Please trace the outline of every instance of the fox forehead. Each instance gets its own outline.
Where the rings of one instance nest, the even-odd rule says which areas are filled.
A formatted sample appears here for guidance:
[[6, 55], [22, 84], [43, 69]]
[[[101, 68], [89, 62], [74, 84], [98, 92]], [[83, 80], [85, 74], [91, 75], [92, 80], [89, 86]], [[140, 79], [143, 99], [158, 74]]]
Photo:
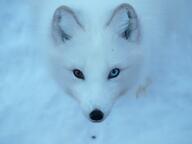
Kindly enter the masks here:
[[112, 36], [112, 35], [109, 30], [103, 29], [98, 29], [100, 30], [85, 31], [80, 33], [72, 40], [67, 42], [58, 49], [62, 49], [62, 52], [60, 54], [61, 61], [66, 62], [69, 68], [79, 68], [83, 69], [87, 67], [88, 67], [94, 70], [95, 69], [99, 70], [106, 69], [110, 69], [114, 67], [127, 67], [131, 61], [131, 58], [135, 56], [134, 54], [133, 56], [133, 51], [138, 51], [139, 49], [134, 47], [138, 46], [138, 44], [130, 44], [125, 41]]

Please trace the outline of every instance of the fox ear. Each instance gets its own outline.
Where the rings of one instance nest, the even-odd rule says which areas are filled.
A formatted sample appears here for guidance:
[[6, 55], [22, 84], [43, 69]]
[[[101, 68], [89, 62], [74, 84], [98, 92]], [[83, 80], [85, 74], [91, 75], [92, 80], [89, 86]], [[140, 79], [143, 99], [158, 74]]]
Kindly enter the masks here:
[[131, 5], [124, 3], [115, 8], [114, 10], [112, 14], [112, 15], [108, 21], [106, 25], [111, 28], [113, 28], [111, 29], [120, 36], [120, 37], [130, 41], [138, 41], [140, 37], [140, 30], [139, 21], [136, 13], [134, 9]]
[[76, 32], [76, 30], [83, 27], [79, 21], [75, 14], [69, 7], [65, 6], [60, 6], [60, 7], [56, 9], [54, 15], [53, 14], [52, 25], [52, 33], [53, 39], [57, 42], [66, 42], [67, 40], [71, 40]]

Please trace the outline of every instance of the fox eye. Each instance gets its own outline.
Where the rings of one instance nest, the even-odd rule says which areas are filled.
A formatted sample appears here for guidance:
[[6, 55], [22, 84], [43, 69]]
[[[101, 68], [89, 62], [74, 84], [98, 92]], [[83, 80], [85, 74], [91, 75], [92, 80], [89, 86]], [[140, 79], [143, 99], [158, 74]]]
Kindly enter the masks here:
[[118, 76], [120, 72], [120, 69], [119, 68], [115, 68], [111, 70], [108, 76], [108, 79], [112, 79]]
[[85, 80], [84, 75], [82, 71], [78, 69], [74, 69], [73, 72], [73, 73], [76, 78], [84, 80], [84, 78]]

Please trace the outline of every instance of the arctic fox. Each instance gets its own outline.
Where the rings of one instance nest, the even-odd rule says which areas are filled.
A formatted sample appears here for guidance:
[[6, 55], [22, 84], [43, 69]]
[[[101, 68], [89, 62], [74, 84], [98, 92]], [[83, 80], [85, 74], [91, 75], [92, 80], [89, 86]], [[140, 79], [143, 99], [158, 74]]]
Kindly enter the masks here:
[[[64, 5], [57, 8], [53, 14], [51, 26], [53, 49], [51, 52], [51, 64], [54, 76], [54, 77], [66, 94], [74, 98], [80, 105], [87, 118], [94, 122], [101, 122], [107, 117], [111, 110], [113, 105], [118, 98], [126, 94], [134, 88], [140, 78], [144, 57], [141, 42], [141, 36], [139, 19], [135, 10], [130, 4], [124, 3], [116, 6], [108, 17], [91, 17], [89, 25], [83, 22], [74, 9]], [[98, 12], [98, 16], [103, 14]]]

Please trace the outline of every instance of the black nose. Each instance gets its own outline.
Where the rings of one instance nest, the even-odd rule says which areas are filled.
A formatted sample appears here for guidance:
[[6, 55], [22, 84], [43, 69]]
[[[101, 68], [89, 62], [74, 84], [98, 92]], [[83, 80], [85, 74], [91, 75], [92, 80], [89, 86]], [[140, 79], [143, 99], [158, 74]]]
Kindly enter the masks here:
[[89, 115], [90, 119], [94, 122], [98, 122], [102, 121], [102, 120], [104, 116], [103, 112], [98, 109], [96, 109], [92, 111]]

